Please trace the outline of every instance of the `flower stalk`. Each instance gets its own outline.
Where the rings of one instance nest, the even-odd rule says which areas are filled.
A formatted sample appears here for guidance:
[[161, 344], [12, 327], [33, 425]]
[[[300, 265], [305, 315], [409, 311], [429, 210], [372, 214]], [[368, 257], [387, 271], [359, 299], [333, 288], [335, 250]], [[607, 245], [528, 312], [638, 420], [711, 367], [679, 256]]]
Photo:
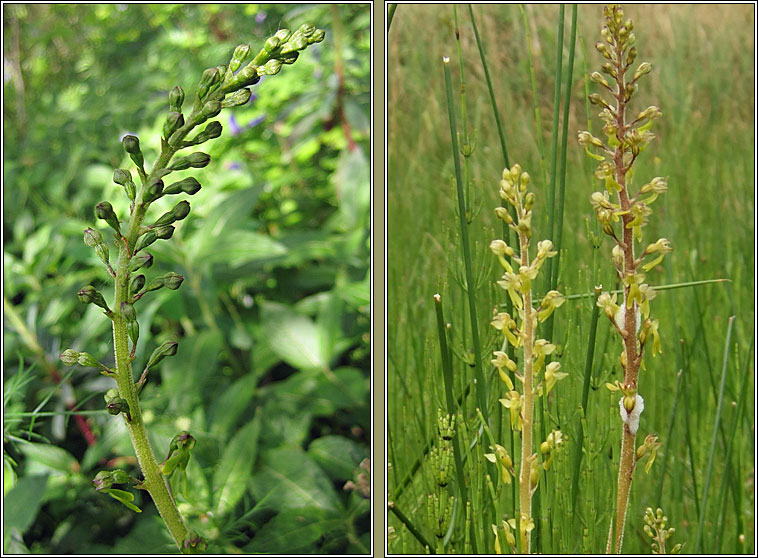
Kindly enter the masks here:
[[[510, 314], [503, 312], [494, 314], [491, 325], [502, 332], [507, 343], [514, 347], [523, 347], [523, 369], [519, 374], [517, 365], [504, 351], [496, 351], [492, 363], [497, 369], [501, 380], [508, 390], [505, 397], [498, 400], [510, 411], [512, 430], [521, 432], [521, 454], [519, 476], [519, 514], [518, 525], [515, 518], [503, 523], [507, 541], [515, 551], [516, 536], [510, 533], [510, 529], [517, 530], [520, 552], [531, 553], [531, 531], [536, 527], [532, 514], [532, 498], [539, 484], [540, 470], [538, 455], [543, 454], [542, 469], [548, 469], [554, 453], [562, 439], [560, 431], [551, 432], [545, 441], [539, 444], [540, 452], [535, 452], [533, 439], [535, 396], [547, 395], [559, 380], [567, 376], [556, 361], [545, 366], [545, 358], [555, 351], [556, 346], [544, 339], [536, 339], [537, 325], [547, 320], [555, 309], [566, 301], [558, 291], [549, 291], [535, 309], [531, 287], [546, 261], [557, 254], [550, 239], [538, 242], [536, 254], [532, 259], [529, 254], [532, 235], [532, 211], [536, 198], [534, 192], [528, 192], [530, 177], [517, 163], [512, 168], [504, 170], [500, 184], [500, 197], [515, 209], [516, 221], [505, 207], [496, 207], [495, 214], [515, 232], [519, 241], [519, 253], [499, 238], [491, 242], [490, 247], [504, 269], [504, 274], [498, 283], [508, 294], [518, 314], [518, 323]], [[496, 453], [484, 456], [492, 462], [500, 462], [502, 482], [510, 482], [510, 476], [503, 473], [510, 467], [511, 459], [501, 445], [495, 445]], [[506, 370], [513, 372], [523, 388], [523, 394], [517, 390]], [[493, 526], [493, 532], [497, 533], [497, 526]]]
[[[301, 50], [324, 39], [324, 31], [304, 24], [295, 32], [280, 28], [250, 64], [240, 68], [251, 53], [249, 45], [241, 45], [235, 50], [229, 65], [210, 68], [202, 74], [190, 115], [183, 115], [184, 91], [178, 85], [169, 94], [169, 110], [163, 129], [160, 153], [150, 172], [146, 171], [139, 139], [131, 134], [123, 137], [122, 146], [135, 165], [140, 183], [136, 186], [129, 169], [115, 169], [113, 181], [122, 186], [130, 202], [130, 215], [126, 224], [120, 221], [111, 203], [104, 201], [96, 205], [95, 215], [110, 227], [118, 254], [115, 266], [111, 267], [109, 250], [99, 231], [90, 228], [85, 231], [85, 243], [96, 251], [115, 283], [113, 306], [109, 307], [102, 294], [91, 286], [83, 287], [78, 296], [82, 302], [99, 306], [112, 321], [115, 368], [110, 369], [88, 354], [68, 349], [60, 355], [65, 365], [77, 364], [99, 368], [102, 374], [114, 378], [117, 386], [106, 393], [106, 408], [111, 415], [122, 415], [144, 478], [136, 482], [138, 488], [148, 491], [179, 550], [184, 553], [199, 553], [207, 549], [207, 542], [188, 528], [179, 512], [171, 491], [169, 477], [178, 468], [184, 473], [195, 440], [184, 431], [172, 440], [169, 456], [162, 467], [158, 464], [143, 421], [139, 397], [149, 369], [164, 358], [177, 353], [177, 341], [167, 341], [152, 353], [139, 380], [135, 383], [132, 367], [139, 333], [135, 304], [147, 293], [165, 287], [174, 290], [180, 287], [183, 277], [171, 272], [147, 282], [144, 275], [136, 275], [137, 270], [151, 267], [154, 258], [144, 249], [158, 240], [170, 238], [174, 232], [174, 224], [189, 215], [190, 204], [184, 199], [149, 226], [144, 225], [148, 210], [153, 202], [168, 194], [195, 194], [201, 186], [192, 176], [165, 187], [163, 180], [170, 172], [208, 166], [211, 156], [198, 151], [172, 161], [178, 151], [220, 136], [222, 127], [218, 121], [211, 122], [191, 140], [184, 140], [193, 129], [219, 114], [223, 107], [241, 105], [250, 98], [249, 86], [258, 82], [262, 76], [277, 74], [283, 65], [294, 63]], [[95, 480], [96, 489], [104, 491], [134, 511], [141, 511], [132, 502], [134, 494], [102, 485], [106, 476], [110, 483], [124, 484], [132, 478], [127, 475], [102, 471]], [[171, 451], [178, 456], [171, 461]]]
[[[652, 212], [650, 205], [668, 188], [665, 178], [656, 177], [633, 194], [631, 190], [632, 167], [639, 155], [655, 137], [650, 130], [655, 119], [662, 115], [659, 108], [651, 106], [630, 118], [629, 102], [637, 89], [637, 81], [652, 70], [651, 64], [644, 62], [628, 77], [637, 56], [632, 20], [624, 20], [623, 10], [614, 4], [604, 9], [605, 24], [601, 33], [605, 41], [596, 43], [596, 49], [607, 61], [601, 66], [608, 79], [598, 72], [591, 73], [591, 80], [605, 90], [608, 100], [598, 93], [589, 94], [590, 103], [601, 107], [600, 117], [604, 123], [605, 141], [585, 131], [579, 133], [578, 140], [590, 157], [600, 161], [594, 175], [605, 184], [605, 191], [593, 193], [590, 201], [605, 234], [614, 240], [612, 260], [620, 280], [624, 285], [622, 302], [618, 306], [615, 294], [602, 293], [596, 302], [604, 311], [621, 339], [623, 350], [619, 358], [625, 376], [622, 383], [606, 384], [610, 390], [623, 393], [619, 403], [622, 422], [622, 437], [615, 514], [610, 526], [606, 552], [621, 553], [630, 490], [638, 454], [635, 443], [644, 401], [638, 391], [639, 368], [644, 368], [643, 349], [648, 340], [652, 340], [653, 356], [660, 351], [657, 320], [649, 319], [650, 303], [656, 293], [645, 281], [645, 273], [659, 264], [670, 248], [668, 240], [663, 238], [647, 246], [639, 257], [635, 257], [635, 242], [642, 242], [642, 230]], [[643, 263], [651, 255], [651, 261]]]

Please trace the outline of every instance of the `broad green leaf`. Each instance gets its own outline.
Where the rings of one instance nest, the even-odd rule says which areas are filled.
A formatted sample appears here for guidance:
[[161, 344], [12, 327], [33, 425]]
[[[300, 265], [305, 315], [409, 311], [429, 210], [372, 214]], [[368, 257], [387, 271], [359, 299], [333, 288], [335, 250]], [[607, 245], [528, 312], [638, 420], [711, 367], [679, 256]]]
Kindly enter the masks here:
[[331, 481], [307, 454], [301, 448], [279, 448], [265, 452], [262, 465], [251, 480], [251, 489], [257, 501], [256, 508], [284, 511], [293, 509], [314, 508], [335, 512], [343, 508], [341, 500], [335, 491]]
[[79, 465], [75, 458], [67, 451], [62, 448], [48, 444], [36, 443], [29, 442], [20, 445], [21, 450], [29, 460], [35, 461], [52, 470], [68, 474], [73, 473], [79, 470]]
[[319, 337], [318, 341], [321, 354], [325, 356], [329, 362], [339, 355], [335, 353], [335, 348], [342, 333], [341, 323], [342, 311], [342, 301], [335, 291], [333, 291], [327, 294], [321, 305], [317, 320], [317, 325]]
[[312, 508], [306, 509], [288, 510], [278, 514], [259, 529], [251, 541], [244, 550], [249, 553], [276, 554], [313, 554], [318, 552], [318, 544], [321, 538], [326, 536], [330, 539], [341, 535], [346, 530], [346, 520], [333, 513], [327, 513], [319, 509]]
[[5, 537], [14, 528], [23, 534], [31, 526], [40, 508], [45, 492], [48, 475], [29, 475], [21, 478], [13, 489], [4, 498], [4, 528]]
[[261, 321], [263, 328], [267, 333], [267, 340], [273, 352], [283, 360], [292, 366], [299, 369], [326, 369], [328, 365], [328, 357], [323, 351], [320, 341], [320, 334], [319, 329], [313, 321], [307, 317], [298, 314], [291, 308], [282, 304], [264, 301], [261, 305]]
[[332, 176], [340, 204], [340, 211], [344, 218], [346, 227], [351, 230], [362, 224], [368, 226], [366, 219], [370, 206], [370, 170], [367, 158], [360, 148], [356, 147], [352, 151], [345, 149], [340, 156], [335, 174]]
[[259, 377], [251, 373], [248, 373], [237, 380], [225, 390], [225, 392], [219, 396], [214, 404], [212, 418], [210, 422], [212, 432], [227, 438], [230, 430], [236, 421], [245, 410], [249, 407], [256, 389]]
[[355, 469], [363, 459], [370, 456], [370, 449], [342, 436], [329, 435], [318, 438], [309, 445], [307, 452], [332, 480], [348, 480], [353, 478]]
[[204, 246], [196, 255], [206, 264], [222, 264], [232, 268], [236, 268], [253, 262], [266, 261], [284, 255], [287, 250], [283, 245], [267, 235], [252, 231], [236, 229], [227, 231], [215, 241], [207, 241]]
[[262, 414], [258, 408], [253, 420], [237, 432], [228, 443], [215, 471], [213, 484], [217, 498], [217, 514], [222, 515], [230, 511], [245, 493], [247, 483], [251, 476], [258, 451], [258, 440], [260, 435]]

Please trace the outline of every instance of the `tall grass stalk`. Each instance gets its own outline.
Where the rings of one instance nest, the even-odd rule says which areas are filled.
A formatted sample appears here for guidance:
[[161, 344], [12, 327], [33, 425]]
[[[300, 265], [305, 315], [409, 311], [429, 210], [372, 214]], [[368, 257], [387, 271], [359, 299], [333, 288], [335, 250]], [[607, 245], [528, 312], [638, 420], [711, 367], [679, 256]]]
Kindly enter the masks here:
[[489, 420], [487, 388], [483, 373], [481, 358], [482, 357], [476, 303], [476, 295], [468, 227], [466, 216], [467, 212], [464, 195], [464, 186], [459, 156], [456, 118], [452, 92], [452, 87], [448, 57], [444, 57], [443, 62], [448, 114], [455, 171], [456, 187], [458, 207], [458, 217], [460, 226], [461, 246], [464, 262], [466, 283], [465, 288], [467, 297], [472, 338], [477, 403], [487, 421]]
[[714, 463], [717, 450], [717, 440], [721, 417], [729, 357], [729, 352], [731, 344], [731, 338], [735, 317], [733, 315], [729, 320], [726, 335], [722, 365], [722, 369], [720, 385], [718, 393], [716, 414], [714, 424], [710, 451], [703, 492], [703, 499], [700, 514], [695, 542], [695, 552], [700, 553], [702, 545], [703, 527], [708, 507], [708, 498]]

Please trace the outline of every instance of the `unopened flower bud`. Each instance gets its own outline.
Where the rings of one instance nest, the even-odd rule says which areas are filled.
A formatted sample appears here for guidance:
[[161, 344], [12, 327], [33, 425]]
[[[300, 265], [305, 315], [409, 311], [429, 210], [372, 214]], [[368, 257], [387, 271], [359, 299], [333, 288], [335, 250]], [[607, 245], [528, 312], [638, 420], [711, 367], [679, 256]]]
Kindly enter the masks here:
[[221, 76], [217, 67], [209, 68], [204, 71], [201, 78], [196, 95], [198, 99], [202, 102], [215, 87], [221, 80]]
[[127, 302], [121, 302], [121, 310], [128, 323], [136, 321], [137, 317], [136, 312], [133, 305]]
[[100, 368], [101, 366], [98, 360], [94, 358], [91, 354], [84, 352], [79, 353], [77, 361], [79, 365], [87, 367]]
[[172, 290], [177, 290], [181, 285], [184, 279], [182, 275], [177, 274], [173, 272], [170, 272], [163, 276], [164, 283], [166, 287]]
[[118, 184], [124, 187], [126, 193], [130, 200], [134, 201], [136, 194], [136, 188], [129, 171], [122, 169], [115, 169], [113, 177], [113, 181]]
[[154, 230], [157, 239], [168, 239], [172, 237], [175, 229], [171, 224], [166, 226], [159, 227]]
[[251, 96], [251, 92], [248, 88], [243, 88], [225, 97], [221, 104], [221, 108], [229, 108], [238, 106], [243, 105], [248, 102]]
[[148, 184], [143, 197], [143, 201], [150, 203], [162, 197], [164, 188], [164, 184], [162, 179], [158, 178], [158, 179], [151, 180]]
[[204, 104], [202, 110], [200, 114], [202, 121], [212, 118], [218, 115], [221, 111], [222, 107], [222, 103], [217, 100], [213, 100], [215, 101], [210, 101]]
[[174, 341], [167, 341], [153, 351], [145, 368], [151, 368], [157, 364], [166, 357], [175, 355], [178, 347], [178, 343]]
[[62, 361], [64, 365], [69, 366], [73, 366], [78, 363], [79, 352], [73, 350], [69, 348], [62, 352], [59, 356], [60, 360]]
[[190, 205], [188, 201], [184, 200], [175, 205], [171, 211], [176, 221], [180, 221], [187, 217], [190, 211]]
[[637, 80], [641, 77], [649, 73], [652, 69], [652, 65], [647, 62], [642, 62], [635, 72], [633, 76], [633, 81]]
[[237, 71], [240, 68], [241, 64], [245, 62], [250, 55], [251, 51], [249, 44], [241, 44], [235, 48], [234, 52], [229, 64], [229, 70], [233, 73]]
[[120, 228], [118, 219], [112, 205], [106, 201], [98, 203], [95, 209], [95, 214], [97, 218], [104, 220], [120, 235]]
[[153, 261], [153, 257], [150, 253], [146, 252], [142, 252], [132, 257], [128, 267], [130, 273], [138, 270], [144, 267], [146, 269], [152, 266]]
[[265, 75], [275, 75], [280, 71], [283, 64], [281, 60], [276, 59], [272, 59], [262, 66], [258, 66], [257, 73], [262, 76]]
[[90, 247], [94, 247], [99, 244], [103, 244], [103, 239], [101, 233], [95, 229], [87, 228], [84, 232], [84, 241], [86, 245]]
[[258, 83], [260, 80], [260, 76], [258, 72], [258, 67], [251, 64], [241, 69], [237, 74], [232, 84], [236, 88], [244, 87]]
[[135, 254], [152, 244], [156, 241], [158, 237], [156, 235], [155, 231], [151, 229], [144, 233], [138, 240], [135, 246], [134, 250]]
[[177, 182], [176, 182], [164, 188], [163, 193], [164, 195], [169, 194], [178, 194], [183, 192], [192, 195], [198, 192], [201, 187], [197, 180], [193, 177], [189, 177]]
[[167, 141], [174, 131], [175, 131], [185, 124], [184, 117], [181, 112], [169, 112], [163, 127], [163, 136]]
[[220, 136], [222, 132], [223, 128], [220, 122], [214, 121], [208, 124], [202, 132], [207, 135], [209, 139], [214, 139]]
[[181, 112], [182, 106], [185, 98], [185, 94], [183, 90], [180, 86], [176, 86], [169, 92], [169, 104], [171, 112]]
[[513, 223], [513, 219], [507, 209], [503, 207], [496, 207], [495, 212], [496, 216], [504, 221], [508, 224]]
[[612, 56], [608, 48], [605, 44], [601, 42], [596, 42], [595, 47], [600, 54], [604, 57], [609, 60], [612, 60]]
[[629, 66], [633, 63], [637, 56], [637, 51], [636, 47], [632, 46], [629, 50], [627, 56], [626, 64]]
[[528, 211], [531, 209], [534, 204], [536, 197], [534, 193], [535, 192], [529, 192], [525, 197], [524, 204], [524, 208]]
[[[139, 274], [132, 278], [130, 282], [129, 291], [132, 296], [139, 292], [145, 284], [146, 280], [145, 275]], [[151, 254], [145, 253], [149, 256]]]
[[131, 155], [140, 153], [140, 149], [139, 140], [136, 136], [132, 135], [126, 135], [122, 140], [122, 144], [125, 151]]
[[140, 149], [139, 140], [135, 135], [126, 135], [122, 140], [122, 145], [124, 149], [130, 156], [133, 162], [140, 168], [142, 168], [144, 164], [144, 159]]
[[91, 303], [103, 308], [110, 313], [110, 311], [102, 294], [91, 285], [87, 285], [78, 292], [78, 297], [81, 302], [87, 304]]
[[[126, 415], [128, 420], [131, 421], [130, 411], [129, 406], [127, 401], [119, 396], [117, 390], [110, 389], [105, 395], [106, 405], [106, 409], [108, 413], [114, 416], [123, 413]], [[116, 391], [116, 396], [111, 392]]]

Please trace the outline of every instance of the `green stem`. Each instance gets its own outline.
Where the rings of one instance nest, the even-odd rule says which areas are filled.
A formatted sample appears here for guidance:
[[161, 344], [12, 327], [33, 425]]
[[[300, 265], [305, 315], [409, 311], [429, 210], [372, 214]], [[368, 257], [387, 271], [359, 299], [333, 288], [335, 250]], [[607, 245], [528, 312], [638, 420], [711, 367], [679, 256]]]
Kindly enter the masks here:
[[482, 371], [481, 352], [475, 296], [475, 285], [473, 277], [473, 270], [467, 223], [463, 189], [463, 184], [456, 130], [456, 123], [449, 66], [449, 58], [445, 57], [443, 66], [445, 78], [448, 110], [453, 155], [455, 167], [461, 238], [466, 277], [466, 291], [468, 298], [468, 302], [472, 333], [474, 356], [477, 403], [487, 421], [489, 420], [487, 401], [486, 385]]
[[121, 311], [121, 304], [129, 301], [129, 262], [148, 208], [150, 204], [143, 202], [145, 190], [158, 171], [166, 167], [175, 153], [179, 150], [181, 142], [196, 124], [198, 111], [193, 110], [185, 125], [172, 135], [169, 141], [163, 144], [160, 154], [150, 174], [145, 177], [140, 173], [142, 183], [138, 191], [126, 234], [119, 246], [119, 255], [116, 271], [114, 309], [112, 318], [116, 369], [116, 379], [119, 395], [128, 402], [131, 420], [124, 418], [144, 479], [143, 486], [150, 494], [159, 512], [179, 549], [185, 551], [183, 544], [189, 533], [166, 483], [152, 449], [142, 417], [140, 404], [132, 370], [126, 319]]

